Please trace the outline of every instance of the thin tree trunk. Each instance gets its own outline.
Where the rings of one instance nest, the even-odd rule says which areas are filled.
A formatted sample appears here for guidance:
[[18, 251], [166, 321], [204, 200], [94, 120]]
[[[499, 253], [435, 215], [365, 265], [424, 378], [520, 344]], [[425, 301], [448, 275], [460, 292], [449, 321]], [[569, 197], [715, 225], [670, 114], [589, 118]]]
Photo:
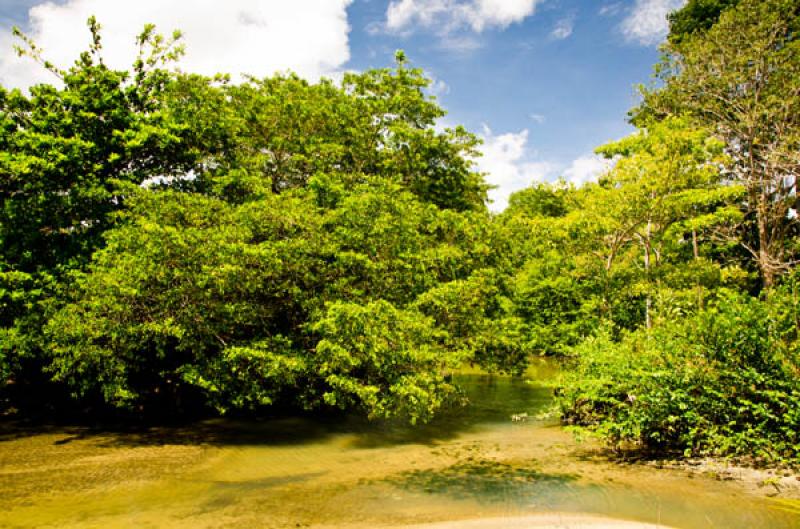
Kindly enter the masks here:
[[647, 330], [652, 328], [651, 312], [652, 304], [650, 289], [650, 278], [651, 256], [651, 243], [650, 238], [651, 236], [652, 224], [650, 220], [648, 220], [646, 231], [646, 237], [644, 243], [644, 262], [647, 285], [646, 305], [645, 310], [646, 326]]
[[770, 242], [768, 223], [768, 207], [766, 202], [768, 199], [765, 195], [765, 191], [762, 190], [757, 211], [758, 237], [759, 246], [758, 251], [758, 265], [762, 276], [763, 288], [768, 289], [772, 287], [774, 283], [774, 269], [772, 265], [772, 257], [770, 254], [771, 240]]

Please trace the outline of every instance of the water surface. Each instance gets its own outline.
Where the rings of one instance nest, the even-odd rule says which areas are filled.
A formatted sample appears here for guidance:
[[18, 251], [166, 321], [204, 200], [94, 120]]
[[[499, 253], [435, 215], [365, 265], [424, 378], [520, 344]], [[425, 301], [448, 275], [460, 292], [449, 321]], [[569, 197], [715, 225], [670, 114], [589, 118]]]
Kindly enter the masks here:
[[[549, 378], [551, 370], [544, 364], [528, 374], [528, 380], [475, 374], [459, 377], [473, 405], [446, 415], [430, 425], [416, 428], [367, 423], [356, 418], [329, 420], [298, 417], [246, 422], [215, 420], [184, 427], [154, 428], [136, 432], [102, 432], [79, 428], [40, 428], [33, 432], [6, 424], [0, 432], [0, 527], [119, 528], [188, 528], [383, 527], [482, 519], [512, 519], [545, 513], [582, 513], [680, 528], [785, 529], [800, 527], [800, 514], [785, 503], [748, 494], [740, 484], [690, 476], [683, 472], [607, 462], [592, 443], [578, 443], [552, 420], [533, 418], [549, 407], [551, 390], [536, 381]], [[511, 422], [511, 414], [528, 413], [529, 421]]]

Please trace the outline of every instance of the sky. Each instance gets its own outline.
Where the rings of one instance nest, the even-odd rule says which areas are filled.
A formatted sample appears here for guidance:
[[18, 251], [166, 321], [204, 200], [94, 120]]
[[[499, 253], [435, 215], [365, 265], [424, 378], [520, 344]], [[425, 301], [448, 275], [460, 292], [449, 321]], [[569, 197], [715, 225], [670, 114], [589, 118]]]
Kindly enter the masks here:
[[635, 85], [648, 82], [667, 28], [666, 13], [682, 6], [685, 0], [135, 0], [0, 0], [0, 84], [23, 88], [35, 82], [54, 82], [45, 71], [13, 54], [11, 28], [15, 24], [33, 38], [52, 62], [68, 66], [88, 45], [87, 17], [95, 14], [103, 27], [105, 61], [113, 67], [129, 68], [135, 54], [133, 40], [145, 23], [155, 23], [160, 31], [183, 30], [187, 51], [180, 68], [206, 74], [221, 72], [264, 76], [289, 69], [311, 80], [341, 76], [343, 71], [392, 66], [395, 51], [402, 48], [413, 65], [423, 68], [433, 80], [430, 92], [448, 112], [441, 126], [464, 125], [484, 140], [477, 166], [497, 188], [490, 192], [492, 210], [503, 210], [510, 193], [538, 181], [552, 181], [561, 177], [578, 184], [597, 178], [606, 164], [592, 153], [596, 146], [632, 133], [625, 113], [637, 102]]

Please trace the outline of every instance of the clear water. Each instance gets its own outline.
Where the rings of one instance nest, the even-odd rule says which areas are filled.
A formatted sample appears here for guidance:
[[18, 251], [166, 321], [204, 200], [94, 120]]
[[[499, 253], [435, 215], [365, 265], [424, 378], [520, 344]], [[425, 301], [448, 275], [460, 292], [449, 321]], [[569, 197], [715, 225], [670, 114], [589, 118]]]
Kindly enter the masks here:
[[[25, 431], [8, 424], [0, 430], [0, 527], [121, 528], [391, 527], [436, 522], [525, 516], [541, 513], [584, 513], [682, 528], [769, 529], [800, 528], [800, 512], [795, 504], [752, 496], [737, 483], [690, 476], [684, 472], [610, 463], [602, 458], [594, 445], [578, 443], [552, 421], [532, 418], [549, 407], [551, 391], [543, 385], [522, 380], [474, 374], [460, 376], [472, 404], [419, 428], [372, 424], [356, 419], [319, 420], [298, 417], [253, 422], [209, 421], [187, 427], [150, 429], [142, 432], [102, 432], [63, 427]], [[528, 376], [535, 381], [551, 376], [546, 365]], [[510, 416], [521, 412], [533, 417], [526, 422], [511, 422]]]

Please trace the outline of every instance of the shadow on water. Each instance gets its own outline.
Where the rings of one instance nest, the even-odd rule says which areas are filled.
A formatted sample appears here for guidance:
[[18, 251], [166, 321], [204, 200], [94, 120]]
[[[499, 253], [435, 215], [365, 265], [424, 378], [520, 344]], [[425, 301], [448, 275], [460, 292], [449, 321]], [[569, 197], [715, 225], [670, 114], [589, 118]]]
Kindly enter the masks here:
[[510, 421], [510, 415], [524, 413], [532, 416], [546, 409], [552, 398], [550, 389], [519, 378], [512, 379], [497, 376], [470, 374], [455, 376], [454, 380], [468, 399], [468, 405], [448, 409], [428, 424], [412, 426], [406, 423], [391, 421], [369, 421], [360, 415], [329, 413], [242, 420], [232, 419], [214, 419], [182, 425], [156, 426], [127, 425], [123, 426], [32, 426], [12, 421], [0, 422], [0, 442], [44, 434], [58, 434], [62, 436], [53, 443], [61, 446], [76, 441], [88, 440], [109, 447], [178, 445], [246, 446], [269, 446], [296, 445], [324, 441], [332, 436], [353, 433], [355, 447], [374, 448], [413, 443], [420, 444], [435, 444], [474, 430], [482, 425]]
[[216, 445], [220, 446], [301, 444], [324, 438], [331, 433], [323, 422], [301, 417], [254, 420], [239, 420], [215, 419], [182, 425], [152, 426], [147, 425], [75, 426], [32, 425], [11, 421], [0, 423], [0, 442], [8, 441], [40, 435], [60, 435], [53, 445], [66, 445], [76, 441], [96, 441], [98, 445], [110, 447], [177, 445]]
[[488, 460], [458, 462], [445, 468], [407, 471], [385, 479], [382, 481], [406, 490], [436, 494], [445, 494], [459, 500], [466, 499], [476, 500], [482, 503], [488, 503], [503, 500], [529, 498], [533, 493], [542, 494], [547, 490], [562, 489], [569, 483], [577, 480], [581, 476], [574, 474], [558, 474], [544, 473], [534, 468], [526, 466], [517, 466], [507, 463]]
[[204, 493], [206, 498], [191, 512], [193, 516], [211, 513], [229, 507], [238, 503], [248, 494], [255, 493], [263, 493], [268, 490], [290, 485], [294, 485], [311, 481], [326, 474], [326, 472], [308, 472], [297, 474], [248, 480], [228, 481], [212, 481], [208, 490]]
[[289, 484], [294, 484], [309, 481], [327, 474], [323, 471], [321, 472], [310, 472], [280, 476], [248, 480], [230, 481], [211, 481], [212, 491], [231, 491], [239, 493], [251, 491], [259, 491], [265, 489], [283, 486]]

